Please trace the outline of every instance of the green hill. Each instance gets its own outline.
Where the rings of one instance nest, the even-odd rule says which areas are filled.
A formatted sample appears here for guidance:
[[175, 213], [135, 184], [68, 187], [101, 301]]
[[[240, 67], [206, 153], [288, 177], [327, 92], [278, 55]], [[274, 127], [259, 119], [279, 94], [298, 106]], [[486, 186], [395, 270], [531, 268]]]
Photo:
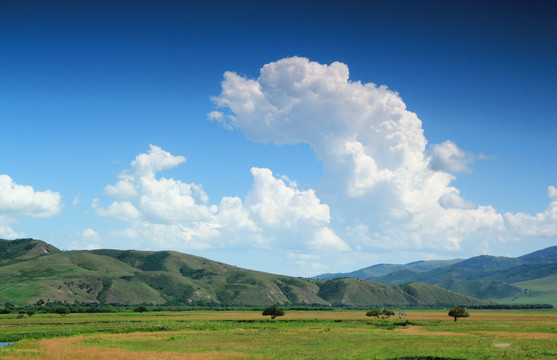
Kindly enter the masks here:
[[515, 296], [523, 291], [519, 286], [513, 285], [498, 281], [472, 280], [447, 279], [438, 284], [440, 287], [460, 293], [469, 295], [474, 297], [497, 302], [503, 299], [509, 299], [509, 302]]
[[329, 279], [348, 277], [367, 279], [389, 285], [394, 285], [417, 282], [425, 283], [481, 299], [502, 303], [545, 303], [557, 306], [557, 245], [515, 258], [482, 255], [463, 260], [457, 259], [452, 260], [420, 261], [403, 265], [387, 264], [381, 264], [375, 265], [348, 273], [323, 274], [314, 278]]
[[538, 264], [557, 263], [557, 246], [554, 246], [547, 248], [528, 254], [518, 257], [527, 263], [534, 264]]
[[452, 306], [452, 304], [460, 303], [464, 305], [471, 305], [476, 304], [477, 299], [467, 296], [463, 299], [462, 294], [444, 289], [440, 287], [423, 283], [415, 282], [411, 283], [403, 284], [396, 286], [407, 294], [410, 295], [412, 300], [417, 304], [424, 305], [433, 303], [440, 306], [444, 305], [447, 306]]
[[[557, 263], [526, 264], [502, 270], [485, 271], [462, 268], [457, 267], [460, 263], [445, 268], [422, 272], [403, 270], [373, 280], [378, 282], [393, 285], [411, 282], [421, 282], [438, 286], [477, 298], [502, 303], [545, 303], [557, 306]], [[534, 288], [529, 284], [536, 284], [538, 297], [524, 295], [524, 288]]]
[[123, 304], [127, 305], [144, 304], [189, 305], [263, 306], [272, 304], [291, 305], [311, 305], [376, 306], [389, 305], [406, 306], [419, 305], [424, 306], [485, 303], [479, 300], [426, 284], [409, 284], [402, 286], [391, 286], [365, 280], [353, 279], [317, 280], [284, 276], [244, 269], [203, 258], [173, 251], [98, 250], [88, 251], [61, 251], [41, 241], [27, 239], [2, 242], [6, 249], [0, 267], [0, 303], [25, 304], [64, 302], [72, 303]]

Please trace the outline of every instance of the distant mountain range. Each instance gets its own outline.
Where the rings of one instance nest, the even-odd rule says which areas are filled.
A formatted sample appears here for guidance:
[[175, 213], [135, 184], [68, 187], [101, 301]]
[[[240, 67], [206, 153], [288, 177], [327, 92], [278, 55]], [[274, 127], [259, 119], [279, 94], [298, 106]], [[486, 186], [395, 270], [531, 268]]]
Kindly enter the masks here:
[[381, 264], [375, 265], [348, 273], [322, 274], [313, 278], [327, 280], [342, 278], [354, 278], [373, 281], [384, 284], [395, 285], [416, 282], [426, 283], [481, 299], [501, 303], [513, 303], [522, 304], [526, 303], [551, 304], [557, 307], [557, 246], [554, 246], [515, 258], [484, 255], [465, 259], [425, 261], [419, 261], [401, 265], [389, 264]]
[[[264, 306], [270, 304], [320, 306], [340, 305], [349, 306], [429, 306], [480, 305], [488, 302], [433, 285], [419, 282], [409, 282], [398, 285], [389, 285], [367, 280], [351, 278], [320, 280], [284, 276], [244, 269], [199, 257], [172, 251], [99, 250], [85, 251], [62, 251], [40, 240], [30, 239], [0, 240], [0, 304], [26, 305], [52, 303], [85, 304], [120, 304], [127, 305], [146, 304], [226, 306]], [[418, 274], [435, 267], [452, 265], [446, 262], [440, 262], [436, 265], [428, 264], [417, 265], [408, 264], [409, 268], [403, 270]], [[402, 270], [397, 268], [395, 272], [381, 272], [381, 276], [393, 275]]]

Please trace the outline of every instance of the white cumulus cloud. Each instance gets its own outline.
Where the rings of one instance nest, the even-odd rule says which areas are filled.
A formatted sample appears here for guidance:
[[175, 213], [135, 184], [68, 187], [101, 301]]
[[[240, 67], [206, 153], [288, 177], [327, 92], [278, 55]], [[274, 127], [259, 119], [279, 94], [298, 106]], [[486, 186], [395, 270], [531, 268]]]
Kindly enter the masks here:
[[316, 231], [313, 239], [311, 243], [312, 247], [319, 250], [326, 250], [347, 251], [351, 250], [349, 246], [338, 236], [330, 229], [326, 227], [323, 227]]
[[457, 191], [453, 191], [442, 196], [439, 200], [441, 206], [446, 209], [473, 209], [477, 206], [473, 203], [465, 200], [461, 197]]
[[9, 224], [14, 223], [15, 219], [8, 217], [0, 215], [0, 238], [3, 239], [10, 239], [21, 238], [25, 237], [25, 233], [19, 233], [15, 232]]
[[430, 165], [433, 170], [445, 171], [453, 173], [456, 172], [470, 172], [471, 170], [468, 165], [474, 162], [476, 158], [473, 154], [466, 152], [459, 148], [456, 144], [449, 140], [439, 144], [432, 145], [430, 150], [431, 156]]
[[[161, 248], [197, 249], [234, 246], [240, 244], [262, 247], [282, 246], [286, 243], [295, 248], [306, 248], [317, 244], [322, 248], [346, 249], [347, 245], [331, 230], [325, 228], [330, 220], [329, 207], [318, 199], [313, 189], [303, 190], [298, 189], [295, 182], [275, 177], [269, 169], [252, 167], [253, 185], [243, 200], [238, 197], [223, 197], [218, 204], [211, 204], [201, 185], [157, 176], [158, 171], [180, 165], [185, 161], [185, 157], [173, 155], [152, 144], [148, 153], [140, 154], [131, 164], [130, 169], [122, 171], [116, 184], [105, 186], [105, 195], [117, 199], [104, 208], [98, 198], [91, 203], [99, 216], [122, 221], [128, 224], [127, 228], [115, 231], [111, 236], [140, 242]], [[322, 233], [320, 237], [314, 235]]]
[[268, 227], [277, 227], [283, 229], [289, 229], [303, 222], [308, 222], [316, 224], [327, 224], [330, 219], [329, 208], [326, 204], [321, 204], [315, 193], [312, 189], [303, 191], [297, 189], [294, 184], [287, 186], [283, 180], [275, 178], [269, 169], [252, 168], [251, 172], [254, 178], [254, 183], [247, 196], [245, 201], [245, 205], [251, 214], [257, 218], [259, 222]]
[[13, 223], [17, 223], [17, 217], [22, 216], [28, 216], [42, 218], [50, 217], [59, 214], [63, 206], [61, 194], [50, 190], [42, 191], [36, 191], [32, 186], [26, 185], [22, 185], [15, 183], [11, 177], [7, 175], [0, 175], [0, 238], [10, 239], [26, 237], [24, 232], [17, 232], [11, 227]]
[[508, 213], [503, 214], [504, 219], [507, 229], [506, 237], [515, 240], [519, 240], [526, 237], [529, 238], [551, 238], [557, 237], [557, 189], [553, 186], [549, 186], [547, 192], [548, 196], [551, 200], [546, 210], [533, 215], [520, 212], [518, 213]]
[[0, 175], [0, 215], [13, 216], [49, 217], [58, 214], [63, 207], [60, 194], [49, 190], [43, 191], [35, 191], [32, 186], [16, 184], [9, 175]]

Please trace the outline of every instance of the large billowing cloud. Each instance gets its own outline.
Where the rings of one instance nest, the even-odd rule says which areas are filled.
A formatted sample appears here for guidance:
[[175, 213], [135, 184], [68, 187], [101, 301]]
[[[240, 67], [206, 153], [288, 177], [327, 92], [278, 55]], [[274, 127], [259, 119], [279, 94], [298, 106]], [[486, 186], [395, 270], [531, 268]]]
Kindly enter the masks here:
[[[350, 80], [348, 67], [341, 63], [323, 65], [296, 56], [265, 65], [258, 79], [248, 79], [232, 72], [225, 73], [220, 96], [213, 98], [219, 110], [208, 113], [208, 118], [231, 130], [239, 129], [252, 141], [281, 144], [308, 143], [323, 165], [324, 175], [319, 184], [303, 190], [285, 176], [277, 177], [267, 168], [252, 168], [253, 184], [247, 194], [231, 194], [212, 203], [201, 185], [159, 176], [160, 171], [182, 165], [187, 160], [182, 156], [175, 156], [156, 146], [139, 156], [118, 177], [116, 184], [105, 186], [105, 195], [114, 200], [104, 205], [97, 198], [92, 203], [98, 215], [125, 223], [123, 227], [112, 234], [112, 239], [129, 240], [122, 247], [192, 249], [264, 249], [282, 252], [286, 260], [308, 273], [323, 272], [330, 261], [346, 262], [352, 259], [376, 259], [377, 253], [397, 249], [418, 250], [424, 253], [452, 252], [467, 248], [469, 254], [487, 250], [492, 243], [529, 238], [549, 238], [557, 236], [557, 188], [548, 187], [549, 209], [534, 215], [519, 213], [499, 213], [491, 206], [472, 203], [452, 183], [457, 172], [469, 172], [474, 161], [483, 157], [463, 150], [450, 140], [428, 146], [419, 117], [407, 109], [399, 95], [385, 87]], [[330, 205], [320, 199], [331, 199]]]
[[137, 156], [129, 169], [122, 172], [116, 184], [105, 186], [105, 194], [117, 200], [104, 208], [97, 199], [92, 203], [99, 216], [120, 220], [128, 224], [126, 228], [117, 231], [112, 235], [144, 242], [159, 248], [199, 249], [206, 248], [223, 248], [242, 245], [266, 247], [288, 244], [292, 248], [305, 248], [318, 241], [323, 248], [333, 250], [349, 250], [348, 246], [327, 227], [330, 219], [329, 207], [321, 203], [313, 190], [299, 190], [295, 183], [274, 177], [269, 169], [251, 168], [254, 183], [244, 200], [238, 197], [223, 197], [218, 205], [209, 203], [209, 198], [200, 185], [157, 176], [157, 172], [177, 166], [187, 161], [183, 156], [175, 156], [152, 144], [148, 152]]
[[[479, 235], [487, 239], [503, 238], [516, 234], [543, 236], [557, 236], [555, 188], [550, 188], [551, 205], [547, 211], [534, 216], [523, 214], [499, 214], [490, 206], [479, 206], [467, 201], [451, 183], [456, 172], [470, 171], [469, 165], [478, 157], [461, 149], [450, 141], [428, 147], [421, 122], [415, 113], [408, 111], [399, 95], [385, 87], [350, 80], [348, 66], [338, 62], [327, 65], [312, 62], [305, 58], [293, 57], [264, 65], [258, 79], [249, 79], [232, 72], [225, 72], [221, 94], [213, 100], [220, 110], [209, 113], [209, 119], [219, 122], [229, 129], [239, 129], [252, 141], [281, 144], [308, 143], [324, 165], [324, 179], [318, 188], [320, 194], [335, 198], [334, 219], [336, 213], [343, 228], [335, 228], [337, 233], [357, 249], [385, 248], [410, 248], [458, 250], [462, 243]], [[322, 240], [314, 244], [335, 241], [322, 230]]]

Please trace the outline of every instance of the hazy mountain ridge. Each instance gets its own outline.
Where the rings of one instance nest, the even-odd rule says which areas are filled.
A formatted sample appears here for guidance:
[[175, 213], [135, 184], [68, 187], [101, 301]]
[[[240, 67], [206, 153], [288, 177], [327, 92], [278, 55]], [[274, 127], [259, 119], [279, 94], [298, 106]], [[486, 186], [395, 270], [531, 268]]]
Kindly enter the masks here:
[[465, 304], [481, 304], [486, 302], [431, 285], [416, 283], [399, 286], [392, 286], [364, 280], [352, 279], [318, 280], [285, 276], [244, 269], [192, 255], [172, 251], [100, 250], [61, 251], [39, 240], [26, 239], [22, 241], [0, 240], [0, 247], [5, 250], [0, 265], [0, 303], [27, 304], [54, 302], [77, 303], [122, 304], [133, 305], [137, 304], [230, 305], [251, 305], [260, 306], [272, 304], [292, 305], [401, 306], [419, 305], [423, 306]]
[[[348, 273], [324, 274], [313, 278], [329, 278], [353, 277], [393, 285], [415, 282], [422, 282], [437, 286], [481, 299], [498, 302], [539, 303], [549, 303], [557, 306], [557, 245], [515, 258], [483, 255], [461, 260], [449, 260], [430, 263], [430, 261], [416, 262], [402, 265], [390, 264], [380, 264]], [[422, 270], [412, 265], [421, 263], [432, 268], [429, 270]]]
[[519, 257], [519, 259], [523, 260], [530, 264], [538, 264], [557, 263], [557, 246], [553, 246], [547, 248], [530, 253]]
[[378, 264], [348, 273], [331, 273], [323, 274], [313, 277], [315, 279], [323, 279], [325, 280], [344, 277], [352, 277], [362, 279], [370, 279], [388, 275], [392, 273], [405, 270], [416, 271], [425, 271], [445, 267], [461, 261], [463, 259], [454, 259], [452, 260], [442, 260], [420, 261], [413, 262], [406, 264]]

